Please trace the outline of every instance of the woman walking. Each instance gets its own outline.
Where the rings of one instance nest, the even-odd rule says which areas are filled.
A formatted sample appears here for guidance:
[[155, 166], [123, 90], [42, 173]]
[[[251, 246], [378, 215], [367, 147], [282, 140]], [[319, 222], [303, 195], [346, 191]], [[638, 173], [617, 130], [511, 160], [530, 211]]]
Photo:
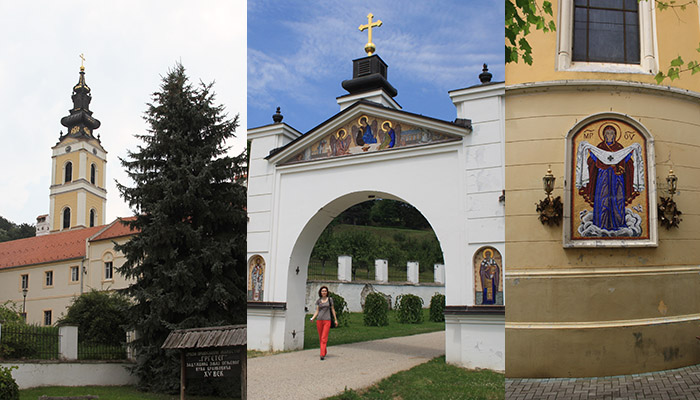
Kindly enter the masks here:
[[329, 295], [329, 291], [326, 286], [322, 286], [319, 290], [319, 298], [316, 303], [316, 311], [310, 320], [313, 321], [316, 317], [316, 323], [320, 341], [320, 359], [324, 360], [327, 353], [327, 343], [329, 331], [332, 323], [334, 323], [337, 327], [337, 319], [332, 299]]

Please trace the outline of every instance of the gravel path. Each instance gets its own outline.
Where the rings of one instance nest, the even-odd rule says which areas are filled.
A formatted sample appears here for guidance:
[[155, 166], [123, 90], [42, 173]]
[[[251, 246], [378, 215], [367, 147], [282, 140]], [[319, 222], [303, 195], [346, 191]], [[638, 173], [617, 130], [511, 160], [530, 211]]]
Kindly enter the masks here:
[[254, 358], [248, 360], [247, 396], [249, 400], [312, 400], [321, 399], [340, 393], [345, 389], [360, 389], [371, 385], [402, 370], [406, 370], [444, 354], [445, 342], [445, 332], [441, 331], [432, 333], [370, 341], [329, 347], [327, 357], [323, 362], [319, 358], [319, 349], [314, 349]]

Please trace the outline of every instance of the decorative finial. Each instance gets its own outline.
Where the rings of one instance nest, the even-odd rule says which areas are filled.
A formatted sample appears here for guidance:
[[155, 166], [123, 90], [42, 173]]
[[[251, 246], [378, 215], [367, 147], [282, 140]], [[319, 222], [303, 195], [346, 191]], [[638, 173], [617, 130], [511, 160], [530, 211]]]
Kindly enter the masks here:
[[367, 16], [369, 22], [365, 25], [360, 25], [359, 28], [360, 31], [368, 30], [368, 42], [364, 48], [369, 57], [376, 51], [376, 46], [372, 42], [372, 27], [379, 27], [382, 25], [382, 21], [378, 20], [372, 23], [373, 15], [374, 14], [370, 13]]
[[488, 71], [487, 63], [486, 65], [484, 62], [482, 72], [483, 73], [479, 74], [479, 78], [482, 84], [484, 84], [490, 82], [492, 78], [492, 74]]
[[272, 118], [275, 124], [276, 123], [281, 123], [282, 119], [283, 121], [283, 116], [280, 111], [280, 107], [277, 107], [276, 112], [277, 113], [273, 114]]
[[80, 71], [83, 72], [84, 72], [85, 68], [84, 69], [84, 64], [85, 58], [83, 53], [82, 52], [79, 56], [81, 59], [81, 64]]

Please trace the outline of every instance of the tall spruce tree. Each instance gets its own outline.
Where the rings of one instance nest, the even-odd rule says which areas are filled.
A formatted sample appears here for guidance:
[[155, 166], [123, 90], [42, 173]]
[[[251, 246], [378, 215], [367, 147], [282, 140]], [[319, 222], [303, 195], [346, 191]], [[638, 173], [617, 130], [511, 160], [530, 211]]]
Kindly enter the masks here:
[[144, 117], [150, 126], [146, 134], [136, 135], [143, 143], [135, 152], [128, 151], [128, 159], [119, 159], [134, 183], [134, 188], [118, 184], [120, 192], [135, 212], [136, 218], [130, 225], [140, 231], [130, 241], [116, 248], [125, 254], [126, 261], [119, 271], [126, 277], [136, 281], [124, 291], [135, 301], [130, 313], [130, 325], [140, 333], [135, 346], [138, 361], [135, 370], [142, 389], [153, 391], [175, 391], [179, 386], [179, 353], [161, 350], [161, 346], [171, 330], [246, 323], [245, 263], [246, 245], [246, 188], [237, 180], [244, 175], [245, 153], [235, 157], [228, 156], [225, 141], [234, 136], [239, 117], [228, 119], [222, 106], [214, 104], [212, 84], [190, 85], [183, 66], [178, 63], [163, 79], [160, 91], [154, 93]]

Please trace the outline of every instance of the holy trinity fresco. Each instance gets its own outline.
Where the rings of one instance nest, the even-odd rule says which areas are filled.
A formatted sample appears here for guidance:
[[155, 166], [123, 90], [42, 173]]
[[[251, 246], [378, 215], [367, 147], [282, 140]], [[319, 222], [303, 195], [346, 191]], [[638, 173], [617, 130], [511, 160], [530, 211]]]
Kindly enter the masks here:
[[357, 120], [353, 120], [331, 133], [318, 140], [293, 157], [289, 162], [293, 163], [370, 152], [441, 142], [458, 139], [456, 136], [441, 134], [423, 128], [363, 114]]
[[503, 299], [502, 266], [502, 258], [498, 250], [492, 247], [488, 246], [479, 249], [474, 255], [475, 291], [475, 305], [504, 305]]
[[249, 260], [248, 281], [247, 301], [263, 301], [263, 291], [265, 268], [265, 262], [262, 256], [256, 255]]
[[572, 138], [573, 185], [571, 196], [571, 240], [593, 239], [597, 240], [624, 239], [636, 240], [649, 238], [649, 186], [646, 174], [647, 164], [647, 147], [646, 138], [636, 129], [623, 121], [612, 119], [606, 119], [590, 123], [581, 128]]

